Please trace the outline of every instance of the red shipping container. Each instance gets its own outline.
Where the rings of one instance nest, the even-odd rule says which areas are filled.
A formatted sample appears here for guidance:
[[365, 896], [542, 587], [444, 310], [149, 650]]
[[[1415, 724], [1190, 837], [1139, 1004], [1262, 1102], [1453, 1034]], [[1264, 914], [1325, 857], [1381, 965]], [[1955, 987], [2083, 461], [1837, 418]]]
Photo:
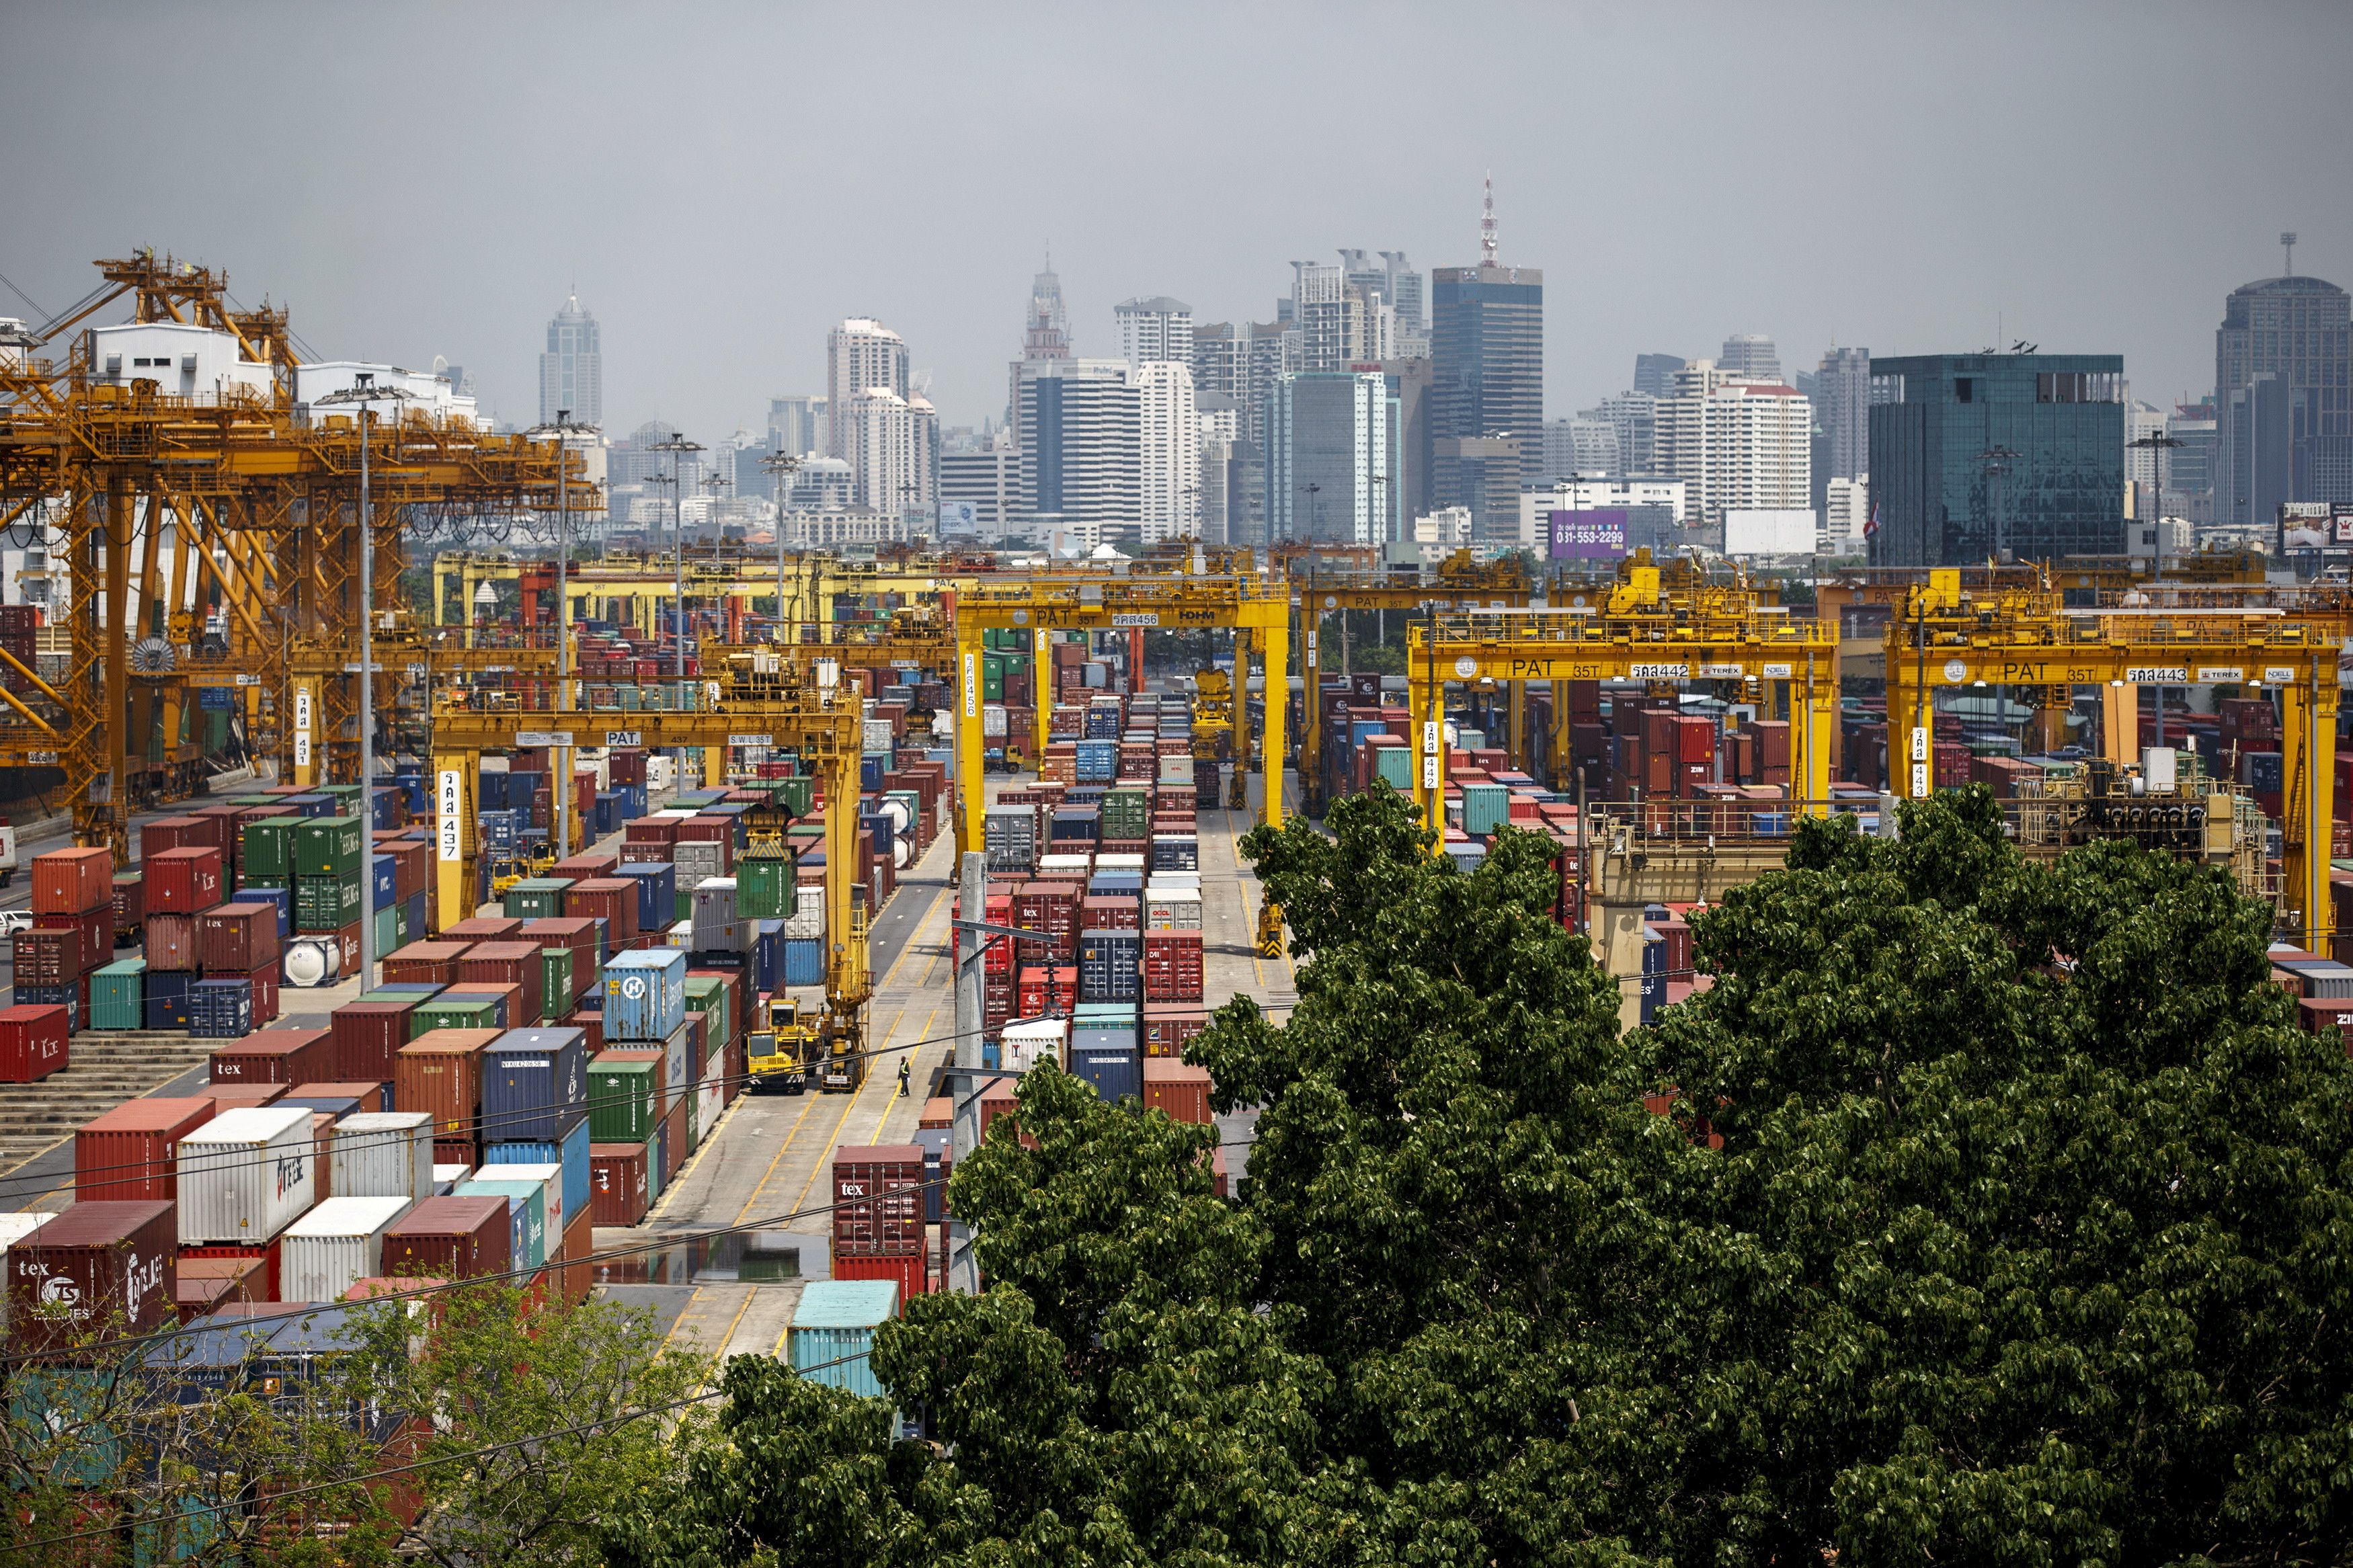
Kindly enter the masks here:
[[185, 1097], [150, 1097], [130, 1100], [96, 1117], [76, 1131], [74, 1193], [78, 1201], [176, 1201], [176, 1143], [216, 1116], [216, 1102], [208, 1094]]
[[75, 1341], [146, 1332], [172, 1320], [175, 1310], [175, 1205], [158, 1201], [75, 1203], [10, 1247], [6, 1254], [9, 1328], [14, 1345], [20, 1353], [69, 1349]]
[[1072, 1014], [1079, 1000], [1079, 971], [1076, 966], [1030, 966], [1019, 971], [1016, 1001], [1019, 1017], [1039, 1017], [1051, 1013], [1062, 1016]]
[[206, 836], [190, 840], [193, 846], [208, 845], [220, 850], [225, 875], [233, 875], [241, 842], [241, 825], [245, 807], [230, 805], [219, 805], [196, 808], [185, 814]]
[[[2307, 1031], [2316, 1033], [2332, 1026], [2353, 1034], [2353, 998], [2318, 999], [2298, 998], [2298, 1023]], [[2353, 1055], [2353, 1046], [2348, 1046], [2348, 1055]]]
[[576, 1307], [586, 1300], [594, 1284], [594, 1230], [596, 1222], [591, 1209], [586, 1207], [565, 1219], [561, 1250], [562, 1267], [556, 1271], [561, 1292], [566, 1302]]
[[452, 1196], [424, 1199], [389, 1227], [384, 1237], [384, 1268], [393, 1278], [424, 1275], [454, 1280], [506, 1274], [514, 1264], [511, 1253], [512, 1230], [506, 1199], [490, 1196]]
[[197, 933], [195, 915], [150, 912], [142, 925], [143, 951], [150, 971], [192, 973], [198, 969]]
[[267, 1260], [263, 1258], [181, 1258], [176, 1268], [175, 1304], [180, 1322], [184, 1325], [204, 1317], [249, 1305], [275, 1310], [268, 1297]]
[[1103, 930], [1129, 931], [1141, 930], [1141, 902], [1134, 897], [1093, 896], [1083, 899], [1081, 910], [1081, 929], [1086, 931]]
[[501, 916], [475, 916], [459, 921], [447, 928], [441, 934], [445, 941], [472, 943], [487, 942], [509, 942], [518, 939], [523, 923], [519, 918]]
[[1203, 938], [1199, 932], [1146, 931], [1144, 940], [1143, 972], [1144, 1000], [1149, 1003], [1198, 1002], [1203, 999]]
[[592, 1056], [603, 1048], [602, 1011], [579, 1009], [561, 1020], [564, 1025], [582, 1028], [584, 1032], [585, 1048]]
[[613, 853], [586, 853], [556, 862], [547, 874], [550, 878], [572, 879], [575, 881], [612, 877], [618, 859]]
[[61, 930], [70, 928], [78, 931], [83, 972], [87, 973], [111, 963], [114, 945], [114, 926], [111, 895], [107, 903], [79, 914], [40, 914], [34, 917], [35, 930]]
[[37, 914], [75, 914], [111, 906], [113, 868], [110, 851], [98, 847], [51, 851], [34, 857], [31, 909]]
[[592, 1196], [590, 1212], [596, 1226], [627, 1226], [638, 1225], [648, 1213], [648, 1146], [642, 1143], [595, 1143], [591, 1145]]
[[649, 816], [634, 819], [626, 824], [624, 831], [624, 845], [645, 844], [668, 846], [675, 842], [681, 819], [675, 817]]
[[833, 1160], [833, 1256], [920, 1254], [923, 1246], [925, 1215], [923, 1150], [912, 1145], [838, 1146]]
[[899, 1282], [902, 1308], [910, 1296], [925, 1292], [927, 1286], [927, 1258], [921, 1247], [913, 1252], [883, 1255], [844, 1253], [837, 1243], [831, 1263], [831, 1277], [841, 1279], [892, 1279]]
[[74, 984], [84, 973], [81, 933], [78, 928], [58, 929], [37, 928], [17, 932], [13, 941], [13, 973], [15, 984], [48, 986]]
[[251, 1262], [259, 1266], [259, 1286], [266, 1300], [273, 1302], [282, 1300], [282, 1236], [264, 1244], [182, 1244], [177, 1254], [179, 1260], [218, 1260]]
[[168, 850], [185, 847], [215, 846], [214, 828], [192, 816], [176, 816], [153, 819], [140, 826], [137, 858], [142, 861]]
[[460, 1165], [471, 1171], [479, 1163], [480, 1152], [478, 1143], [472, 1138], [436, 1138], [434, 1142], [434, 1163], [438, 1165]]
[[216, 1083], [268, 1083], [288, 1085], [326, 1079], [332, 1076], [333, 1047], [332, 1032], [324, 1027], [259, 1031], [215, 1050], [211, 1056], [211, 1079]]
[[431, 1114], [435, 1139], [476, 1139], [478, 1132], [483, 1051], [504, 1031], [494, 1029], [440, 1028], [430, 1030], [401, 1047], [395, 1058], [395, 1105], [403, 1110]]
[[189, 847], [165, 851], [142, 862], [148, 879], [147, 907], [152, 911], [195, 915], [220, 903], [224, 886], [224, 860], [219, 849]]
[[1160, 1110], [1176, 1121], [1202, 1125], [1212, 1124], [1210, 1105], [1211, 1078], [1207, 1069], [1167, 1058], [1148, 1056], [1143, 1062], [1144, 1105]]
[[346, 1080], [391, 1081], [396, 1052], [408, 1041], [409, 1021], [417, 1004], [413, 1002], [353, 1002], [334, 1010], [330, 1018], [330, 1031], [335, 1044], [332, 1055], [334, 1077]]
[[70, 1021], [66, 1005], [22, 1004], [0, 1008], [0, 1083], [34, 1083], [68, 1066]]
[[198, 963], [205, 973], [246, 973], [274, 968], [280, 954], [277, 909], [272, 903], [228, 903], [206, 910], [195, 918]]
[[143, 875], [133, 873], [117, 873], [113, 880], [111, 900], [114, 930], [119, 937], [129, 936], [135, 941], [145, 917], [145, 884]]
[[483, 942], [470, 948], [459, 962], [458, 985], [472, 989], [479, 984], [518, 986], [521, 993], [521, 1016], [510, 1008], [510, 1027], [535, 1026], [543, 1011], [543, 963], [539, 944], [526, 941]]
[[564, 912], [568, 919], [604, 919], [608, 938], [616, 951], [636, 939], [638, 934], [637, 917], [640, 891], [636, 881], [613, 878], [597, 878], [576, 882], [564, 893]]
[[666, 1130], [659, 1140], [665, 1167], [662, 1184], [665, 1191], [684, 1162], [687, 1152], [686, 1131], [695, 1096], [690, 1092], [680, 1094], [670, 1100], [663, 1118]]
[[447, 985], [456, 983], [459, 963], [470, 944], [450, 940], [413, 942], [382, 957], [381, 962], [383, 979], [387, 984], [418, 983]]
[[1146, 1057], [1176, 1058], [1181, 1056], [1187, 1042], [1208, 1028], [1208, 1017], [1207, 1007], [1195, 1004], [1169, 1003], [1146, 1003], [1143, 1009], [1143, 1049]]
[[208, 1083], [204, 1093], [213, 1100], [216, 1114], [240, 1108], [256, 1108], [270, 1104], [282, 1098], [291, 1086], [284, 1083], [239, 1082], [241, 1083]]

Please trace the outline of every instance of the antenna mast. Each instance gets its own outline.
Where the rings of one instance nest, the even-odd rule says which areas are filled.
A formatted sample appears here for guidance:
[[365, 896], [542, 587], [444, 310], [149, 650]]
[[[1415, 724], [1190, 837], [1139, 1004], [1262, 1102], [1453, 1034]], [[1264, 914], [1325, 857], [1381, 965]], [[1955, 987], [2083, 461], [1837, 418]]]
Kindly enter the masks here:
[[1484, 179], [1484, 203], [1481, 226], [1482, 266], [1489, 268], [1498, 267], [1499, 243], [1498, 226], [1493, 206], [1492, 172]]

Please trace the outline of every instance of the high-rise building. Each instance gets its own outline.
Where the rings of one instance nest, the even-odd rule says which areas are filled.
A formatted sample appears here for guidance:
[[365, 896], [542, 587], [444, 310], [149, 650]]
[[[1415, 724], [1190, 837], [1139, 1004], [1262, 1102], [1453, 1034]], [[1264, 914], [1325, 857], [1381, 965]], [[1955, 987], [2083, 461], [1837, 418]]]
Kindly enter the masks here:
[[1869, 473], [1869, 409], [1871, 398], [1870, 353], [1865, 347], [1832, 347], [1822, 354], [1817, 379], [1816, 416], [1827, 437], [1828, 478], [1852, 478]]
[[1197, 396], [1214, 394], [1231, 398], [1236, 405], [1240, 438], [1263, 446], [1265, 397], [1282, 374], [1301, 369], [1295, 354], [1298, 340], [1277, 323], [1219, 323], [1195, 327], [1192, 362]]
[[768, 417], [771, 449], [797, 456], [816, 455], [826, 449], [828, 398], [824, 396], [797, 395], [771, 398]]
[[1672, 395], [1674, 374], [1684, 368], [1687, 360], [1680, 356], [1660, 353], [1638, 353], [1631, 391], [1654, 398]]
[[[1482, 260], [1474, 267], [1437, 268], [1433, 274], [1431, 342], [1433, 367], [1433, 443], [1489, 438], [1513, 438], [1530, 456], [1539, 449], [1543, 423], [1543, 280], [1540, 269], [1503, 266], [1497, 258], [1498, 242], [1490, 184], [1482, 227]], [[1469, 505], [1477, 515], [1485, 502], [1478, 492], [1446, 488], [1472, 474], [1459, 448], [1453, 461], [1433, 462], [1433, 505]], [[1516, 531], [1516, 499], [1511, 526]]]
[[[1401, 250], [1369, 253], [1362, 249], [1343, 248], [1339, 252], [1346, 281], [1369, 296], [1377, 294], [1394, 310], [1398, 333], [1420, 336], [1424, 331], [1424, 281], [1421, 274], [1412, 269], [1407, 253]], [[1377, 254], [1377, 265], [1369, 258]]]
[[1089, 543], [1140, 544], [1142, 527], [1141, 396], [1124, 360], [1068, 359], [1026, 363], [1018, 380], [1023, 399], [1018, 432], [1021, 459], [1023, 510], [1034, 525], [1067, 529]]
[[1232, 398], [1221, 393], [1196, 391], [1195, 402], [1199, 450], [1198, 502], [1198, 535], [1207, 543], [1229, 542], [1235, 500], [1230, 489], [1233, 454], [1241, 438], [1240, 409]]
[[1832, 476], [1825, 486], [1826, 502], [1818, 536], [1818, 552], [1828, 556], [1858, 556], [1866, 552], [1870, 485], [1867, 477]]
[[548, 322], [545, 351], [540, 357], [539, 421], [543, 424], [553, 424], [560, 412], [567, 411], [572, 421], [601, 426], [602, 408], [600, 332], [596, 320], [580, 305], [575, 293]]
[[2142, 499], [2133, 513], [2138, 519], [2155, 521], [2156, 513], [2141, 509], [2151, 502], [2162, 479], [2161, 447], [2141, 444], [2163, 436], [2167, 421], [2164, 412], [2150, 403], [2131, 397], [2128, 387], [2125, 395], [2125, 467], [2126, 481]]
[[1700, 359], [1676, 374], [1672, 395], [1654, 405], [1656, 468], [1661, 474], [1685, 481], [1686, 522], [1720, 522], [1726, 509], [1796, 510], [1810, 508], [1811, 409], [1807, 400], [1788, 385], [1732, 376], [1713, 362]]
[[2119, 355], [1994, 354], [1874, 357], [1870, 419], [1871, 503], [1880, 521], [1870, 551], [1873, 565], [1957, 565], [1985, 561], [2001, 548], [2021, 561], [2052, 561], [2070, 554], [2125, 553], [2124, 364]]
[[1622, 473], [1629, 476], [1656, 476], [1659, 472], [1656, 455], [1656, 407], [1660, 395], [1641, 391], [1630, 391], [1604, 399], [1588, 416], [1607, 421], [1614, 428]]
[[989, 443], [977, 448], [951, 453], [944, 450], [939, 460], [940, 498], [944, 511], [954, 502], [971, 506], [976, 529], [984, 539], [1001, 539], [1020, 513], [1018, 456], [1006, 432], [1000, 431]]
[[1724, 374], [1730, 376], [1781, 384], [1784, 381], [1775, 342], [1769, 336], [1759, 334], [1732, 334], [1725, 340], [1717, 363]]
[[1166, 296], [1128, 300], [1113, 307], [1123, 355], [1132, 366], [1153, 361], [1176, 361], [1190, 364], [1194, 350], [1191, 306]]
[[2219, 443], [2213, 514], [2215, 521], [2270, 530], [2285, 502], [2353, 502], [2353, 325], [2347, 291], [2320, 279], [2289, 274], [2244, 285], [2231, 294], [2217, 334], [2215, 395]]
[[2201, 526], [2214, 521], [2214, 481], [2218, 460], [2219, 436], [2215, 406], [2211, 396], [2197, 404], [2179, 404], [2166, 421], [2166, 433], [2177, 444], [2164, 450], [2163, 473], [2166, 512]]
[[1356, 373], [1379, 373], [1388, 376], [1399, 406], [1397, 432], [1403, 490], [1397, 515], [1407, 520], [1429, 510], [1431, 485], [1433, 363], [1427, 356], [1355, 363], [1349, 368]]
[[1023, 353], [1024, 360], [1060, 360], [1072, 358], [1074, 353], [1068, 329], [1067, 316], [1057, 275], [1052, 269], [1050, 253], [1044, 269], [1035, 276], [1025, 326]]
[[1469, 498], [1448, 505], [1466, 509], [1472, 518], [1472, 542], [1490, 552], [1515, 549], [1520, 543], [1523, 444], [1516, 437], [1442, 437], [1432, 441], [1432, 493]]
[[[863, 468], [853, 457], [854, 430], [864, 416], [858, 399], [868, 389], [884, 389], [904, 404], [909, 395], [907, 346], [898, 333], [870, 318], [844, 319], [828, 336], [828, 385], [827, 455], [849, 459], [863, 483]], [[896, 511], [893, 501], [860, 493], [858, 502], [885, 512]]]
[[1283, 376], [1269, 398], [1264, 512], [1272, 542], [1380, 544], [1399, 537], [1396, 521], [1403, 486], [1397, 437], [1400, 408], [1388, 377], [1380, 373], [1304, 373]]
[[1159, 359], [1145, 361], [1130, 371], [1136, 391], [1139, 461], [1140, 542], [1146, 546], [1179, 537], [1199, 537], [1200, 442], [1194, 388], [1188, 363], [1181, 360]]
[[849, 406], [849, 449], [842, 455], [850, 467], [856, 503], [887, 516], [913, 518], [930, 515], [936, 510], [937, 420], [933, 405], [919, 394], [911, 399], [877, 384], [858, 392]]
[[1601, 417], [1599, 410], [1583, 411], [1572, 418], [1549, 420], [1544, 426], [1541, 463], [1537, 472], [1523, 477], [1538, 486], [1548, 486], [1560, 479], [1572, 479], [1581, 474], [1621, 475], [1626, 472], [1620, 454], [1618, 431], [1615, 424]]
[[1365, 297], [1349, 288], [1343, 267], [1294, 260], [1294, 278], [1292, 296], [1293, 318], [1303, 333], [1303, 368], [1309, 373], [1336, 373], [1359, 357], [1365, 336]]

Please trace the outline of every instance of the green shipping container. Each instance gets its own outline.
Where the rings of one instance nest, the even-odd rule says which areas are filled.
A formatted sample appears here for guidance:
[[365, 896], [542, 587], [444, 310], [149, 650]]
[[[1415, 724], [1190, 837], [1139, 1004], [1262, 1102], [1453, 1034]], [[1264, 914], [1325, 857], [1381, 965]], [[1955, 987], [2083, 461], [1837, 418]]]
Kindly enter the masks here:
[[982, 694], [985, 701], [1002, 702], [1004, 693], [1005, 661], [993, 655], [984, 655], [982, 669]]
[[335, 931], [361, 918], [363, 887], [355, 874], [347, 879], [339, 876], [300, 876], [295, 879], [294, 925], [299, 932]]
[[1411, 788], [1411, 753], [1406, 746], [1377, 748], [1376, 755], [1376, 770], [1377, 777], [1398, 791], [1406, 791]]
[[364, 871], [366, 833], [356, 816], [300, 818], [294, 839], [294, 871], [299, 877], [358, 876]]
[[420, 1005], [410, 1016], [409, 1037], [412, 1041], [432, 1029], [444, 1027], [477, 1029], [497, 1027], [497, 1000], [487, 996], [458, 999], [438, 998]]
[[1146, 838], [1150, 836], [1151, 809], [1149, 793], [1138, 790], [1116, 789], [1105, 793], [1100, 803], [1100, 837], [1103, 839], [1134, 840]]
[[791, 918], [796, 911], [796, 870], [793, 861], [774, 854], [739, 858], [735, 868], [737, 884], [736, 909], [740, 920], [776, 920]]
[[807, 816], [814, 809], [814, 779], [805, 776], [796, 776], [776, 781], [776, 798], [796, 817]]
[[543, 980], [543, 1021], [554, 1022], [568, 1014], [579, 994], [579, 988], [575, 984], [573, 951], [569, 946], [542, 949]]
[[560, 918], [562, 914], [563, 894], [572, 884], [568, 879], [527, 879], [515, 882], [503, 896], [503, 912], [509, 918], [532, 919]]
[[728, 1014], [729, 996], [726, 981], [713, 976], [689, 975], [685, 987], [686, 1005], [689, 1011], [703, 1016], [705, 1022], [703, 1039], [706, 1062], [719, 1056], [722, 1048], [733, 1037], [733, 1022]]
[[411, 929], [408, 903], [404, 900], [392, 906], [396, 918], [395, 951], [418, 939], [420, 933]]
[[144, 959], [132, 959], [110, 964], [97, 971], [91, 981], [91, 1027], [100, 1030], [135, 1030], [143, 1028], [143, 982], [146, 966]]
[[255, 886], [284, 886], [293, 873], [294, 831], [303, 819], [290, 816], [260, 819], [245, 824], [241, 832], [240, 879]]
[[607, 1062], [592, 1063], [588, 1072], [587, 1089], [592, 1142], [643, 1142], [652, 1134], [656, 1121], [654, 1107], [656, 1062]]
[[398, 935], [399, 910], [397, 904], [378, 909], [375, 918], [375, 955], [379, 958], [396, 950], [401, 945]]

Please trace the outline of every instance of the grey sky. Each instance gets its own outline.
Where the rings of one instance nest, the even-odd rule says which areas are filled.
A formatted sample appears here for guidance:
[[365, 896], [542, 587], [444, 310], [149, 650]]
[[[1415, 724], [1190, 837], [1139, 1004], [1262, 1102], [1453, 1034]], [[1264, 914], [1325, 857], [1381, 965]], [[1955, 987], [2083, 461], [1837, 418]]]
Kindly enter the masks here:
[[1832, 339], [1884, 353], [1977, 349], [2001, 331], [2054, 351], [2123, 352], [2136, 395], [2158, 403], [2211, 388], [2213, 329], [2231, 287], [2279, 270], [2278, 230], [2299, 230], [2296, 268], [2353, 286], [2353, 8], [2343, 5], [890, 6], [30, 5], [17, 1], [0, 21], [0, 270], [53, 310], [90, 287], [89, 260], [145, 243], [227, 268], [240, 299], [272, 298], [322, 355], [463, 363], [501, 418], [532, 421], [543, 323], [572, 283], [603, 324], [607, 425], [621, 430], [659, 413], [707, 442], [763, 420], [767, 395], [821, 389], [826, 329], [845, 314], [875, 314], [903, 333], [947, 423], [999, 415], [1030, 278], [1050, 241], [1082, 353], [1114, 353], [1113, 301], [1173, 293], [1206, 321], [1266, 319], [1295, 258], [1401, 246], [1424, 268], [1475, 259], [1480, 175], [1494, 174], [1505, 260], [1546, 269], [1548, 416], [1625, 385], [1638, 351], [1711, 355], [1728, 331], [1771, 333], [1788, 368], [1810, 367]]

